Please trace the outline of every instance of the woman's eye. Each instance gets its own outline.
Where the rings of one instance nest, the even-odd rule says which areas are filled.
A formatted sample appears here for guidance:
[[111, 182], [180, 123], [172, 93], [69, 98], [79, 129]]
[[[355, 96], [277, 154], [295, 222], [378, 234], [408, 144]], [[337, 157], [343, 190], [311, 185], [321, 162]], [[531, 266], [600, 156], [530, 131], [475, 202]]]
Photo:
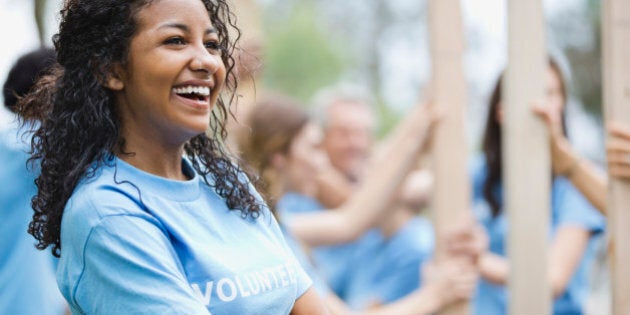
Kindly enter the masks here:
[[220, 51], [221, 49], [221, 45], [216, 41], [207, 41], [209, 42], [205, 42], [205, 44], [204, 44], [207, 49], [213, 51]]
[[167, 45], [181, 45], [185, 44], [184, 39], [181, 37], [174, 37], [167, 39], [164, 43]]

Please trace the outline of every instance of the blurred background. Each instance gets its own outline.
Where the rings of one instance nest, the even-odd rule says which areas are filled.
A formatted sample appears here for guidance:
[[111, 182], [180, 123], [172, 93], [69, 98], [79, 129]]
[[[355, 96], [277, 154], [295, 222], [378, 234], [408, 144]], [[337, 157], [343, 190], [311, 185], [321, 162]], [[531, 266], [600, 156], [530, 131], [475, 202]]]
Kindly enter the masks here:
[[[342, 82], [356, 84], [370, 92], [376, 101], [380, 122], [380, 135], [384, 134], [415, 101], [422, 97], [422, 90], [430, 76], [431, 67], [428, 44], [426, 0], [248, 0], [240, 8], [241, 24], [245, 26], [244, 38], [257, 37], [261, 43], [263, 68], [256, 88], [278, 90], [308, 103], [315, 92], [323, 87]], [[603, 134], [601, 130], [601, 71], [600, 0], [544, 0], [549, 51], [560, 61], [570, 82], [571, 99], [568, 110], [568, 126], [570, 135], [580, 151], [597, 162], [603, 162]], [[462, 0], [467, 49], [464, 64], [469, 86], [468, 129], [470, 149], [475, 150], [478, 146], [488, 96], [499, 74], [506, 64], [507, 48], [506, 0]], [[1, 24], [0, 77], [4, 83], [8, 70], [17, 57], [40, 44], [36, 16], [40, 21], [43, 45], [51, 45], [51, 37], [56, 31], [61, 0], [0, 0], [0, 18]], [[10, 116], [2, 109], [0, 113], [0, 122], [6, 121]]]
[[[292, 96], [308, 104], [316, 92], [322, 88], [341, 83], [352, 83], [368, 91], [376, 102], [379, 124], [379, 135], [384, 135], [417, 100], [423, 97], [422, 90], [430, 78], [431, 68], [427, 27], [427, 0], [232, 0], [240, 3], [239, 12], [246, 42], [255, 38], [260, 49], [262, 65], [256, 84], [256, 90], [276, 90]], [[544, 0], [549, 51], [561, 64], [569, 83], [570, 95], [567, 116], [569, 134], [578, 150], [584, 155], [603, 166], [604, 157], [602, 124], [601, 53], [601, 0]], [[461, 0], [467, 45], [464, 66], [469, 86], [468, 97], [467, 133], [471, 152], [478, 150], [489, 94], [507, 61], [507, 37], [506, 0]], [[9, 69], [20, 55], [40, 45], [52, 46], [51, 37], [57, 30], [58, 14], [63, 0], [0, 0], [0, 78], [4, 84]], [[598, 269], [594, 275], [595, 289], [589, 306], [592, 314], [603, 314], [603, 305], [607, 303], [606, 273]], [[0, 105], [0, 130], [12, 117], [4, 107]]]

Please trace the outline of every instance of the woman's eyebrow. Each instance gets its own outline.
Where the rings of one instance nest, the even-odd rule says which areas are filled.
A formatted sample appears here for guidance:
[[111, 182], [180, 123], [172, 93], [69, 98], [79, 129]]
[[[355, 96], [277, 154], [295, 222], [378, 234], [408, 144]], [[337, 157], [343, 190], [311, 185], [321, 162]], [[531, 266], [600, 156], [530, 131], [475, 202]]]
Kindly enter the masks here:
[[[187, 33], [190, 33], [190, 29], [187, 25], [180, 23], [168, 23], [163, 25], [162, 25], [157, 29], [166, 28], [176, 28], [181, 30]], [[207, 28], [204, 33], [204, 35], [212, 34], [213, 33], [217, 33], [217, 31], [215, 28], [211, 27], [212, 28]]]

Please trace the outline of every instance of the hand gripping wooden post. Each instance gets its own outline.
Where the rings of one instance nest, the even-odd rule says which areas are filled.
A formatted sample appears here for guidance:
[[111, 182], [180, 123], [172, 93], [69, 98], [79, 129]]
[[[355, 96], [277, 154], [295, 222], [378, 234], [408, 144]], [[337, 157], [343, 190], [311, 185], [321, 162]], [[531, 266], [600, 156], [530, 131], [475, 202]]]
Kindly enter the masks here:
[[[433, 68], [431, 100], [443, 112], [444, 117], [436, 127], [433, 148], [433, 159], [432, 163], [435, 174], [435, 185], [432, 203], [434, 224], [436, 235], [436, 258], [438, 263], [448, 258], [444, 235], [446, 231], [464, 217], [470, 207], [470, 182], [467, 169], [467, 148], [464, 126], [465, 108], [467, 89], [463, 69], [463, 56], [464, 46], [463, 25], [459, 0], [429, 0], [429, 22], [432, 62]], [[461, 303], [444, 309], [440, 314], [458, 315], [470, 313], [469, 303]]]
[[508, 63], [503, 88], [504, 94], [502, 102], [504, 111], [504, 121], [502, 126], [504, 199], [509, 223], [507, 247], [507, 252], [511, 267], [508, 279], [509, 295], [509, 315], [551, 314], [552, 293], [548, 276], [548, 241], [550, 206], [550, 186], [551, 170], [548, 134], [543, 122], [532, 114], [532, 101], [544, 100], [546, 76], [548, 70], [545, 43], [544, 20], [541, 0], [508, 0]]
[[[630, 125], [630, 0], [605, 0], [603, 4], [603, 70], [603, 78], [605, 117], [607, 121], [614, 120]], [[610, 258], [613, 299], [612, 308], [615, 315], [630, 314], [630, 182], [617, 179], [610, 177], [608, 208], [610, 234], [612, 241], [611, 254]]]

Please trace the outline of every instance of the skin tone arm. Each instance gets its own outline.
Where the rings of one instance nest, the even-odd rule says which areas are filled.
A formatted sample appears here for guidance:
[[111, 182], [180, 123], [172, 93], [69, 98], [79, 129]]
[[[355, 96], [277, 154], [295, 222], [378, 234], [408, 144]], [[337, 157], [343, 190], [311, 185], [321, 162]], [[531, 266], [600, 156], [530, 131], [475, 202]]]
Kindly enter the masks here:
[[327, 308], [325, 303], [312, 287], [296, 300], [293, 308], [290, 314], [293, 315], [325, 315], [330, 314]]
[[410, 315], [426, 315], [435, 313], [447, 305], [457, 301], [471, 298], [474, 292], [478, 278], [476, 270], [453, 264], [445, 264], [438, 267], [432, 263], [428, 263], [426, 267], [423, 271], [424, 282], [426, 283], [423, 287], [392, 303], [385, 305], [377, 305], [367, 310], [358, 312], [350, 310], [337, 296], [333, 295], [328, 296], [326, 300], [332, 315], [385, 315], [389, 314]]
[[[392, 303], [385, 305], [377, 305], [370, 309], [360, 312], [352, 312], [338, 297], [331, 295], [325, 299], [333, 315], [385, 315], [389, 314], [410, 315], [421, 315], [432, 314], [440, 310], [447, 305], [462, 300], [469, 299], [475, 290], [478, 279], [478, 272], [476, 264], [462, 263], [462, 260], [451, 259], [439, 264], [428, 262], [422, 267], [423, 286], [406, 296]], [[472, 257], [468, 261], [477, 261], [476, 257], [487, 248], [487, 238], [483, 230], [476, 225], [462, 224], [447, 234], [447, 241], [449, 245], [449, 253], [455, 257], [464, 256]]]
[[[550, 248], [549, 265], [549, 279], [554, 297], [558, 297], [564, 292], [582, 257], [586, 249], [590, 236], [590, 232], [580, 227], [567, 225], [560, 227], [557, 231]], [[495, 284], [506, 285], [510, 267], [509, 262], [506, 258], [487, 252], [481, 256], [480, 265], [481, 276], [488, 281]]]
[[296, 215], [288, 223], [289, 229], [301, 240], [310, 246], [314, 246], [343, 243], [354, 240], [388, 213], [389, 206], [393, 200], [406, 174], [412, 169], [428, 138], [435, 119], [431, 111], [425, 106], [416, 106], [403, 122], [394, 131], [392, 138], [383, 154], [379, 154], [374, 160], [376, 167], [366, 175], [363, 183], [340, 208], [335, 211], [329, 211]]
[[333, 209], [342, 205], [352, 194], [356, 190], [345, 176], [331, 165], [325, 170], [318, 175], [317, 180], [318, 191], [317, 194], [317, 198], [321, 203], [324, 206], [329, 209]]
[[[533, 111], [543, 119], [549, 129], [552, 163], [552, 167], [555, 174], [566, 177], [591, 203], [595, 207], [604, 214], [606, 214], [607, 194], [607, 180], [605, 174], [596, 169], [594, 165], [588, 161], [583, 159], [574, 151], [569, 142], [562, 132], [562, 121], [559, 113], [541, 104], [534, 104]], [[609, 168], [613, 176], [619, 176], [626, 173], [626, 178], [630, 178], [630, 166], [627, 153], [630, 153], [630, 130], [620, 128], [613, 124], [610, 133], [613, 137], [611, 140], [607, 149], [609, 158]], [[622, 155], [616, 154], [616, 152], [625, 152]]]

